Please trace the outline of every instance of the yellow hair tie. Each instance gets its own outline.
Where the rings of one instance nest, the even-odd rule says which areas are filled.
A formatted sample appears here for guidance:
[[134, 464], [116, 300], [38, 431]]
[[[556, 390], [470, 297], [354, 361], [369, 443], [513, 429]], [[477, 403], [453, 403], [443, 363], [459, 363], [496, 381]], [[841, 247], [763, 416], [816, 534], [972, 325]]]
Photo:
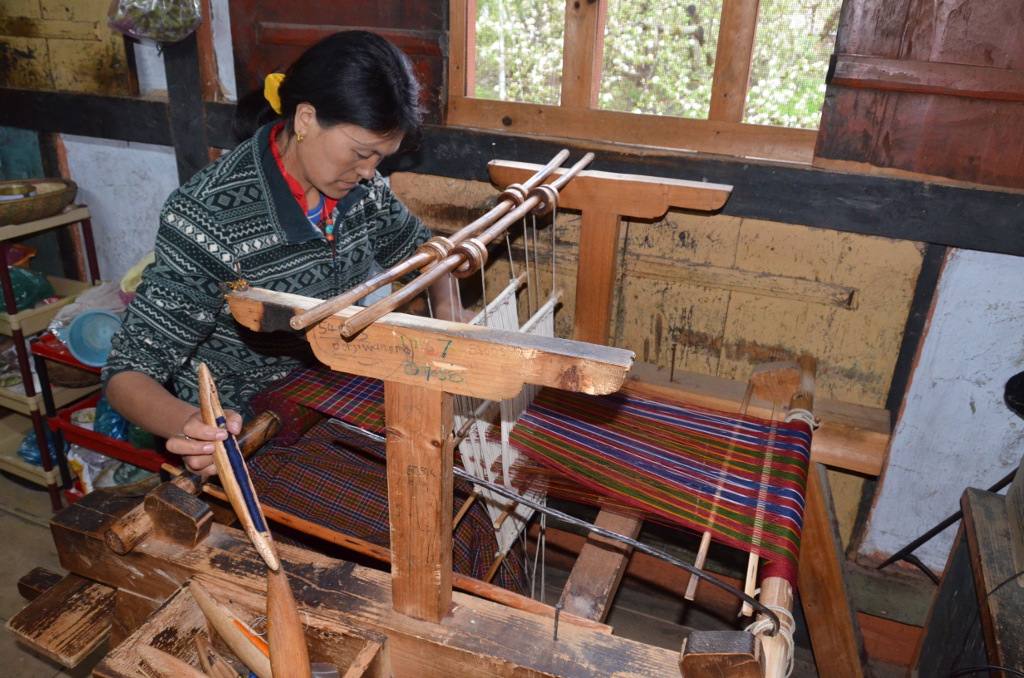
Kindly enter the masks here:
[[279, 87], [285, 76], [281, 73], [271, 73], [266, 76], [263, 91], [264, 98], [268, 101], [272, 108], [277, 114], [281, 114], [281, 104], [279, 92]]

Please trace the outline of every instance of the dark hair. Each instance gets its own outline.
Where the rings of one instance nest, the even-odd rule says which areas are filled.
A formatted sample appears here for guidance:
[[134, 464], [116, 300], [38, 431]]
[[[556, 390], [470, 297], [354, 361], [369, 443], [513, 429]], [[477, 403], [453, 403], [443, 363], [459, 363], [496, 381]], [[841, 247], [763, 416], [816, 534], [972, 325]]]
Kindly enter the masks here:
[[310, 103], [315, 109], [319, 125], [330, 127], [340, 124], [352, 124], [379, 134], [401, 133], [410, 138], [417, 136], [422, 118], [422, 110], [419, 99], [420, 86], [407, 57], [388, 40], [372, 32], [354, 30], [331, 34], [305, 51], [287, 70], [280, 86], [281, 114], [274, 112], [263, 96], [262, 87], [241, 99], [237, 105], [233, 122], [234, 133], [238, 139], [249, 138], [261, 126], [276, 119], [284, 119], [290, 126], [299, 103]]

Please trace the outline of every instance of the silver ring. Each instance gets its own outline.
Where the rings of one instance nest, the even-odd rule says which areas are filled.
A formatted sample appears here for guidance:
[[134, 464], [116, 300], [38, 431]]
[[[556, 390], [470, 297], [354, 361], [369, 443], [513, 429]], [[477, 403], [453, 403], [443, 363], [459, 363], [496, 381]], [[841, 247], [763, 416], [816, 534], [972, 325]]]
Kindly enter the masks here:
[[178, 434], [186, 440], [192, 442], [193, 442], [196, 440], [183, 433], [182, 434]]

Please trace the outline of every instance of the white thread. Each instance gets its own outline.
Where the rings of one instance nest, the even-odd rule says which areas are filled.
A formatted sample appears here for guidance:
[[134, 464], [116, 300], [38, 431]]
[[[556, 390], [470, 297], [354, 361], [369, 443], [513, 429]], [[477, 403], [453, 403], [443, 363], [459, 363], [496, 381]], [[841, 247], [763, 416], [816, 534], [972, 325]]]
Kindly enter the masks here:
[[789, 411], [785, 419], [786, 422], [790, 422], [796, 420], [802, 421], [806, 424], [813, 430], [818, 429], [819, 423], [811, 412], [802, 408], [794, 408]]
[[[792, 630], [795, 626], [794, 618], [791, 612], [784, 607], [772, 605], [765, 606], [779, 616], [780, 623], [778, 633], [782, 638], [786, 647], [787, 667], [785, 677], [790, 676], [794, 667], [794, 639]], [[765, 616], [761, 617], [747, 626], [745, 630], [753, 635], [763, 634], [771, 630], [774, 626], [773, 620]]]

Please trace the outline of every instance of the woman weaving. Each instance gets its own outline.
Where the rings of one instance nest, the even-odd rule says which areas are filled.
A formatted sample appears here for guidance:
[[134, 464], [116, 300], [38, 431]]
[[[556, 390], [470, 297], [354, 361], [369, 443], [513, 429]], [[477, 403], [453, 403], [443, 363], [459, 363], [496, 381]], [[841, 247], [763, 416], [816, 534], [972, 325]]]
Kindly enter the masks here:
[[[207, 475], [217, 472], [212, 462], [213, 441], [227, 436], [222, 430], [204, 424], [198, 406], [197, 366], [203, 362], [209, 367], [227, 412], [228, 430], [239, 433], [243, 419], [253, 416], [252, 399], [257, 393], [313, 359], [302, 334], [250, 332], [235, 322], [223, 301], [227, 285], [239, 280], [271, 290], [328, 299], [367, 279], [374, 265], [385, 269], [411, 255], [432, 234], [393, 194], [375, 167], [417, 133], [421, 118], [419, 87], [407, 58], [387, 40], [369, 32], [351, 31], [329, 36], [306, 51], [283, 75], [269, 76], [258, 106], [238, 106], [235, 129], [253, 133], [235, 149], [203, 169], [170, 196], [162, 211], [153, 264], [147, 268], [118, 333], [103, 373], [104, 393], [113, 407], [136, 425], [166, 439], [168, 451], [181, 456], [189, 470]], [[382, 483], [360, 479], [383, 474], [383, 459], [366, 464], [366, 450], [360, 450], [353, 488], [339, 486], [346, 477], [320, 477], [316, 498], [300, 488], [294, 497], [287, 488], [265, 493], [266, 485], [281, 481], [278, 471], [261, 471], [259, 458], [252, 460], [252, 473], [258, 492], [331, 514], [333, 503], [353, 503], [345, 493], [360, 497], [357, 503], [382, 505], [386, 539], [387, 502]], [[465, 312], [452, 300], [446, 280], [430, 289], [437, 316], [462, 320]], [[316, 464], [316, 456], [333, 455], [332, 441], [293, 464]], [[488, 570], [489, 563], [463, 564], [475, 577]], [[322, 463], [336, 473], [340, 462], [333, 457]], [[379, 523], [358, 536], [379, 536]], [[469, 544], [465, 552], [492, 552]], [[464, 542], [478, 538], [466, 531]]]

